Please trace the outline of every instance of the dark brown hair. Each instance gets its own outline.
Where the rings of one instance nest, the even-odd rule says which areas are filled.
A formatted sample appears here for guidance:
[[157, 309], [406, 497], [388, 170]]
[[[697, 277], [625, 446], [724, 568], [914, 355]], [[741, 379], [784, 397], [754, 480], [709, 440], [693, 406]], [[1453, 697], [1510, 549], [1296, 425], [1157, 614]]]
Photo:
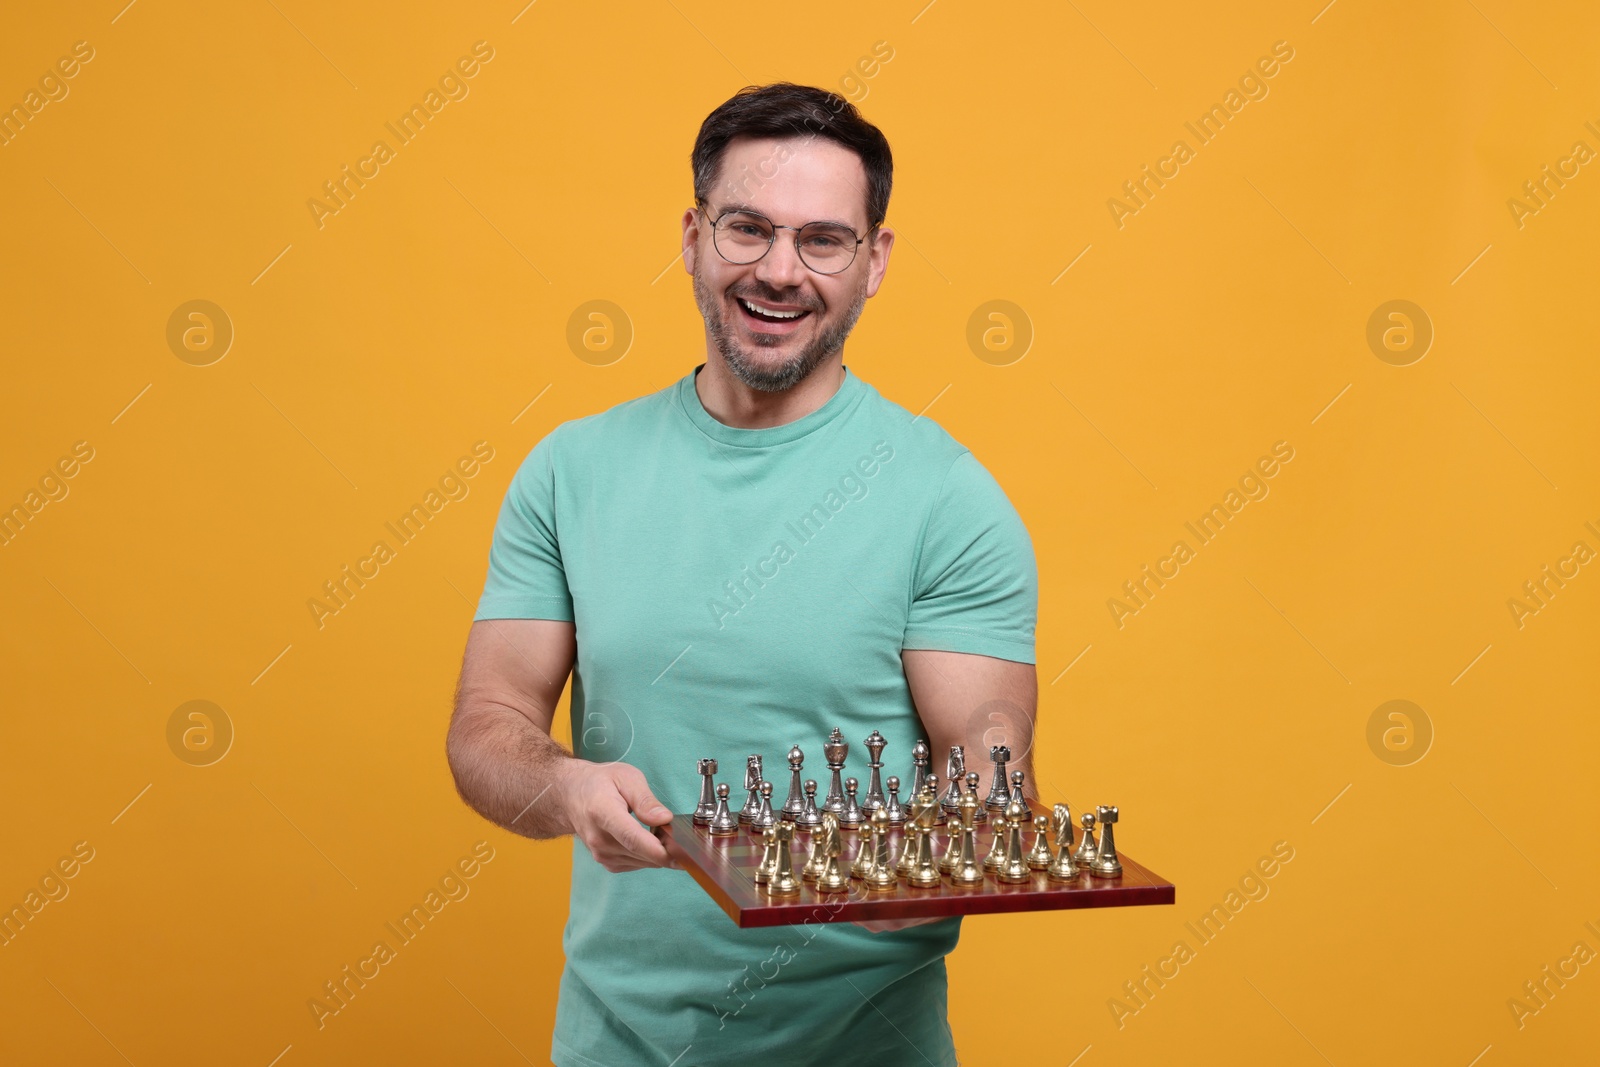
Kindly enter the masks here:
[[867, 176], [866, 204], [869, 232], [876, 230], [885, 220], [892, 183], [892, 156], [888, 141], [878, 128], [865, 120], [855, 106], [842, 97], [823, 89], [780, 81], [766, 86], [747, 86], [710, 113], [700, 127], [691, 156], [696, 203], [705, 205], [719, 173], [722, 155], [730, 142], [736, 137], [825, 137], [854, 152], [861, 160]]

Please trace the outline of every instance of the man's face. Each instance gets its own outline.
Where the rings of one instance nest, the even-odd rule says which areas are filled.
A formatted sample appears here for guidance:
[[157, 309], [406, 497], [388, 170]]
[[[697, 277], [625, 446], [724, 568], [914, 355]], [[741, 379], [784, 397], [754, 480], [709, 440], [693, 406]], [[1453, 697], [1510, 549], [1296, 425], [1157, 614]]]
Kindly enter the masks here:
[[[736, 205], [760, 213], [778, 225], [798, 227], [814, 221], [844, 222], [859, 235], [866, 234], [866, 173], [858, 155], [823, 138], [760, 139], [739, 137], [729, 144], [722, 157], [718, 183], [713, 186], [704, 211], [690, 210], [684, 218], [685, 258], [708, 335], [735, 376], [751, 388], [765, 392], [786, 391], [805, 379], [822, 362], [841, 349], [869, 297], [875, 294], [882, 280], [894, 234], [886, 228], [860, 246], [851, 265], [841, 273], [826, 276], [809, 269], [796, 253], [794, 229], [779, 229], [772, 247], [757, 263], [731, 264], [713, 248], [711, 226], [717, 215]], [[774, 322], [747, 307], [746, 302], [779, 313], [800, 312], [799, 316]]]

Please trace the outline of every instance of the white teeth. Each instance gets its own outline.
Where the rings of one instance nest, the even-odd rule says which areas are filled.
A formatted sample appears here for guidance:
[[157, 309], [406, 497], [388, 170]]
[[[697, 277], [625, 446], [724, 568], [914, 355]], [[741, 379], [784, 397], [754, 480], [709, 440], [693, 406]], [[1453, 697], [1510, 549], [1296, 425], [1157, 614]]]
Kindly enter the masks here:
[[742, 298], [737, 298], [746, 308], [764, 315], [776, 318], [785, 319], [796, 318], [806, 313], [805, 309], [792, 311], [781, 311], [754, 304]]

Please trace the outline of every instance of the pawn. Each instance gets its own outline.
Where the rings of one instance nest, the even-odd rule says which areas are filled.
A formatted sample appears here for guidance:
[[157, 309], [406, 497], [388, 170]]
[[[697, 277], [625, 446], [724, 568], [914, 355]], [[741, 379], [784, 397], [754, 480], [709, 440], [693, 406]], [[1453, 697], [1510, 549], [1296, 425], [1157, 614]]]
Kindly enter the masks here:
[[947, 815], [946, 825], [947, 829], [947, 849], [936, 865], [942, 874], [953, 874], [960, 862], [962, 826], [959, 814]]
[[1010, 776], [1011, 784], [1010, 796], [1021, 801], [1026, 809], [1029, 803], [1023, 798], [1022, 789], [1025, 778], [1024, 772], [1017, 770], [1012, 772]]
[[901, 782], [897, 776], [889, 776], [886, 781], [889, 794], [888, 807], [890, 825], [900, 825], [905, 823], [908, 817], [898, 798], [898, 794]]
[[841, 830], [858, 830], [864, 821], [865, 817], [857, 802], [857, 793], [860, 785], [856, 778], [850, 776], [845, 782], [846, 798], [844, 808], [839, 814], [839, 821]]
[[996, 873], [998, 880], [1010, 884], [1026, 883], [1030, 880], [1031, 871], [1028, 865], [1028, 858], [1023, 849], [1023, 828], [1026, 823], [1027, 807], [1022, 803], [1020, 793], [1013, 793], [1008, 803], [1003, 822], [1006, 843], [1003, 863]]
[[998, 874], [1005, 862], [1006, 837], [1008, 824], [1004, 810], [996, 812], [991, 835], [991, 847], [982, 862], [983, 871]]
[[763, 850], [761, 858], [753, 873], [753, 880], [760, 885], [768, 884], [777, 866], [778, 850], [778, 839], [776, 825], [768, 827], [761, 832], [763, 843]]
[[801, 887], [801, 880], [796, 877], [793, 867], [791, 844], [795, 830], [795, 824], [786, 820], [781, 822], [769, 832], [774, 835], [776, 846], [776, 860], [767, 886], [768, 892], [774, 895], [793, 895], [798, 893]]
[[1054, 853], [1050, 845], [1048, 833], [1049, 825], [1049, 818], [1042, 814], [1036, 816], [1032, 822], [1036, 834], [1033, 845], [1027, 856], [1027, 864], [1031, 871], [1042, 871], [1047, 869], [1054, 857]]
[[1118, 808], [1114, 806], [1101, 806], [1097, 809], [1102, 832], [1095, 858], [1090, 865], [1090, 875], [1097, 878], [1115, 878], [1122, 874], [1122, 866], [1116, 851], [1114, 839], [1114, 827], [1118, 820]]
[[863, 829], [861, 833], [856, 835], [856, 849], [849, 873], [851, 878], [864, 881], [872, 871], [875, 865], [876, 853], [875, 847], [867, 829]]
[[794, 820], [798, 827], [809, 830], [819, 827], [822, 821], [821, 814], [816, 803], [816, 794], [818, 790], [818, 784], [816, 780], [807, 779], [804, 784], [804, 800], [801, 812]]
[[1088, 868], [1092, 863], [1098, 851], [1094, 830], [1095, 822], [1095, 813], [1085, 811], [1081, 816], [1082, 834], [1080, 843], [1073, 857], [1075, 864], [1081, 868]]
[[862, 880], [867, 889], [882, 890], [897, 888], [898, 882], [891, 858], [889, 834], [890, 818], [885, 808], [881, 806], [874, 809], [871, 819], [871, 838], [873, 861], [871, 868]]
[[708, 825], [708, 832], [713, 836], [724, 837], [737, 835], [739, 828], [738, 818], [729, 810], [728, 799], [730, 790], [727, 783], [721, 783], [716, 788], [717, 803], [715, 811]]
[[751, 829], [755, 832], [759, 833], [777, 825], [778, 820], [771, 805], [771, 798], [773, 790], [771, 781], [763, 781], [760, 786], [760, 806], [751, 823]]
[[[980, 777], [977, 772], [969, 772], [966, 776], [967, 794], [977, 799]], [[981, 823], [987, 821], [987, 815], [983, 801], [979, 798], [974, 820]]]
[[[976, 858], [976, 831], [977, 811], [982, 807], [974, 786], [962, 800], [962, 842], [959, 860], [951, 876], [952, 884], [963, 886], [981, 886], [984, 881], [984, 870]], [[977, 776], [974, 772], [969, 778], [969, 783], [975, 783]]]

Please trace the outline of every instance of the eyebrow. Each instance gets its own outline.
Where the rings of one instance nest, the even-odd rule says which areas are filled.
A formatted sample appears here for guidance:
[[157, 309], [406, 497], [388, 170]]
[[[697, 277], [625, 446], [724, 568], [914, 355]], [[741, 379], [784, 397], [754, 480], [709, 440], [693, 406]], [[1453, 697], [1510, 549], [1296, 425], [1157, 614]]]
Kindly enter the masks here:
[[[721, 212], [742, 211], [767, 217], [765, 213], [748, 204], [741, 202], [732, 202], [723, 206]], [[835, 219], [818, 219], [810, 220], [802, 225], [809, 225], [813, 223], [819, 223], [840, 226], [854, 233], [859, 232], [852, 223]]]

